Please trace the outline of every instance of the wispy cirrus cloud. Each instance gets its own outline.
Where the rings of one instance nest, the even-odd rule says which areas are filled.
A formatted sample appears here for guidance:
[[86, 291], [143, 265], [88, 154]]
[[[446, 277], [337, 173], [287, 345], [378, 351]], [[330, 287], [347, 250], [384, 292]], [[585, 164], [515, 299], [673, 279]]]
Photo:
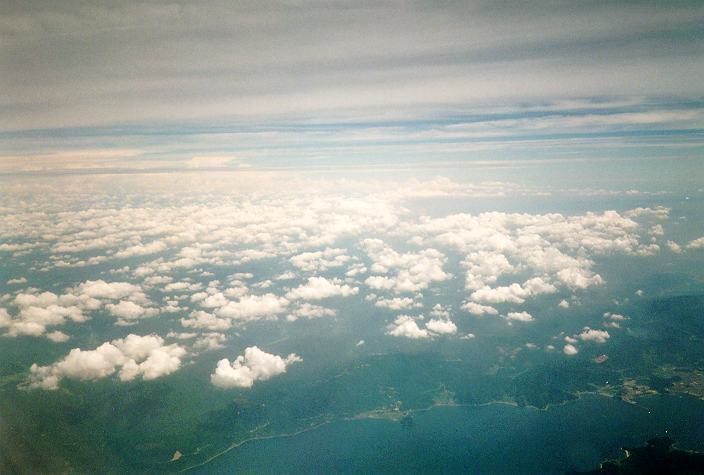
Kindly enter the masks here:
[[[702, 58], [704, 9], [699, 2], [603, 4], [596, 2], [532, 2], [530, 8], [513, 2], [429, 3], [310, 3], [213, 1], [197, 5], [145, 4], [93, 4], [33, 2], [2, 6], [0, 65], [0, 142], [9, 170], [115, 168], [169, 170], [242, 166], [242, 162], [265, 166], [326, 162], [353, 163], [371, 156], [402, 161], [502, 157], [516, 154], [546, 156], [563, 154], [566, 142], [574, 153], [604, 145], [622, 155], [629, 146], [645, 151], [654, 145], [688, 153], [702, 146]], [[125, 155], [125, 145], [138, 154]]]

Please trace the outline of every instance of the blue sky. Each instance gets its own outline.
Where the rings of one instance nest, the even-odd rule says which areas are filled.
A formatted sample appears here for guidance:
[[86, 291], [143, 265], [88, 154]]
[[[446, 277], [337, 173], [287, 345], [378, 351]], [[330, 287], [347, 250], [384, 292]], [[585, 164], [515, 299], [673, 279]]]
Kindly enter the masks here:
[[700, 158], [703, 132], [704, 8], [700, 2], [531, 2], [530, 7], [518, 2], [267, 2], [145, 3], [97, 2], [26, 2], [3, 4], [0, 25], [0, 173], [67, 169], [150, 169], [343, 166], [376, 164], [441, 163], [493, 160], [569, 159]]

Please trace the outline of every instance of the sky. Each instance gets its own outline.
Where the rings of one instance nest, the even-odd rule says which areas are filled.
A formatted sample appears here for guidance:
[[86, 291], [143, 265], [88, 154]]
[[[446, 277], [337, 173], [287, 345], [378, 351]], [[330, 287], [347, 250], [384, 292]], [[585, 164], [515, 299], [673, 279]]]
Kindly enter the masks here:
[[[81, 471], [164, 471], [164, 461], [177, 470], [206, 463], [241, 436], [264, 438], [310, 429], [314, 423], [425, 408], [427, 401], [476, 404], [497, 400], [544, 407], [594, 390], [633, 403], [637, 394], [683, 394], [704, 386], [704, 357], [691, 342], [702, 335], [694, 315], [704, 287], [704, 1], [272, 1], [1, 1], [0, 6], [0, 363], [0, 467], [66, 467]], [[233, 401], [244, 401], [254, 411], [230, 426]], [[681, 316], [674, 328], [664, 314]]]
[[523, 2], [267, 2], [65, 2], [5, 1], [0, 8], [0, 173], [10, 174], [68, 170], [170, 170], [353, 166], [383, 164], [471, 163], [489, 160], [584, 159], [692, 159], [701, 156], [704, 121], [704, 5], [700, 2], [532, 2], [529, 10]]

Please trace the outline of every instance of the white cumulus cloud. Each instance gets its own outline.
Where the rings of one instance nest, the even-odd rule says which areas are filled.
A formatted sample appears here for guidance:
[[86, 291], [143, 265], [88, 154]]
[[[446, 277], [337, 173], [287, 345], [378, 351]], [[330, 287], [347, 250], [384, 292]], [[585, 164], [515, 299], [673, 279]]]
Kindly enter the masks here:
[[60, 381], [65, 378], [81, 380], [91, 380], [100, 379], [113, 375], [119, 370], [119, 380], [129, 381], [141, 376], [146, 381], [176, 372], [181, 367], [181, 359], [187, 351], [179, 345], [164, 345], [164, 340], [158, 335], [141, 336], [130, 333], [126, 338], [104, 343], [93, 350], [72, 349], [66, 357], [48, 366], [31, 365], [27, 387], [51, 390], [58, 389]]
[[255, 346], [246, 348], [244, 354], [237, 357], [232, 363], [227, 359], [223, 359], [218, 362], [215, 372], [211, 374], [211, 383], [222, 388], [251, 388], [256, 381], [264, 381], [286, 372], [288, 365], [302, 361], [300, 357], [293, 353], [284, 358], [280, 356], [268, 353]]

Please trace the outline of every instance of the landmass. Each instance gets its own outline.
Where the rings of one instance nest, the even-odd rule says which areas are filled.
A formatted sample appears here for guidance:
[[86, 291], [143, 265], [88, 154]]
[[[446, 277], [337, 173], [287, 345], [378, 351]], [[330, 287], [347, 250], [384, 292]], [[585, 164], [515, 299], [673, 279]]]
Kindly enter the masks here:
[[673, 448], [674, 441], [667, 437], [659, 437], [648, 440], [646, 447], [624, 448], [625, 457], [618, 460], [609, 460], [602, 462], [597, 470], [586, 472], [569, 472], [572, 473], [605, 474], [630, 474], [634, 473], [645, 474], [689, 474], [704, 473], [704, 453], [682, 450]]

